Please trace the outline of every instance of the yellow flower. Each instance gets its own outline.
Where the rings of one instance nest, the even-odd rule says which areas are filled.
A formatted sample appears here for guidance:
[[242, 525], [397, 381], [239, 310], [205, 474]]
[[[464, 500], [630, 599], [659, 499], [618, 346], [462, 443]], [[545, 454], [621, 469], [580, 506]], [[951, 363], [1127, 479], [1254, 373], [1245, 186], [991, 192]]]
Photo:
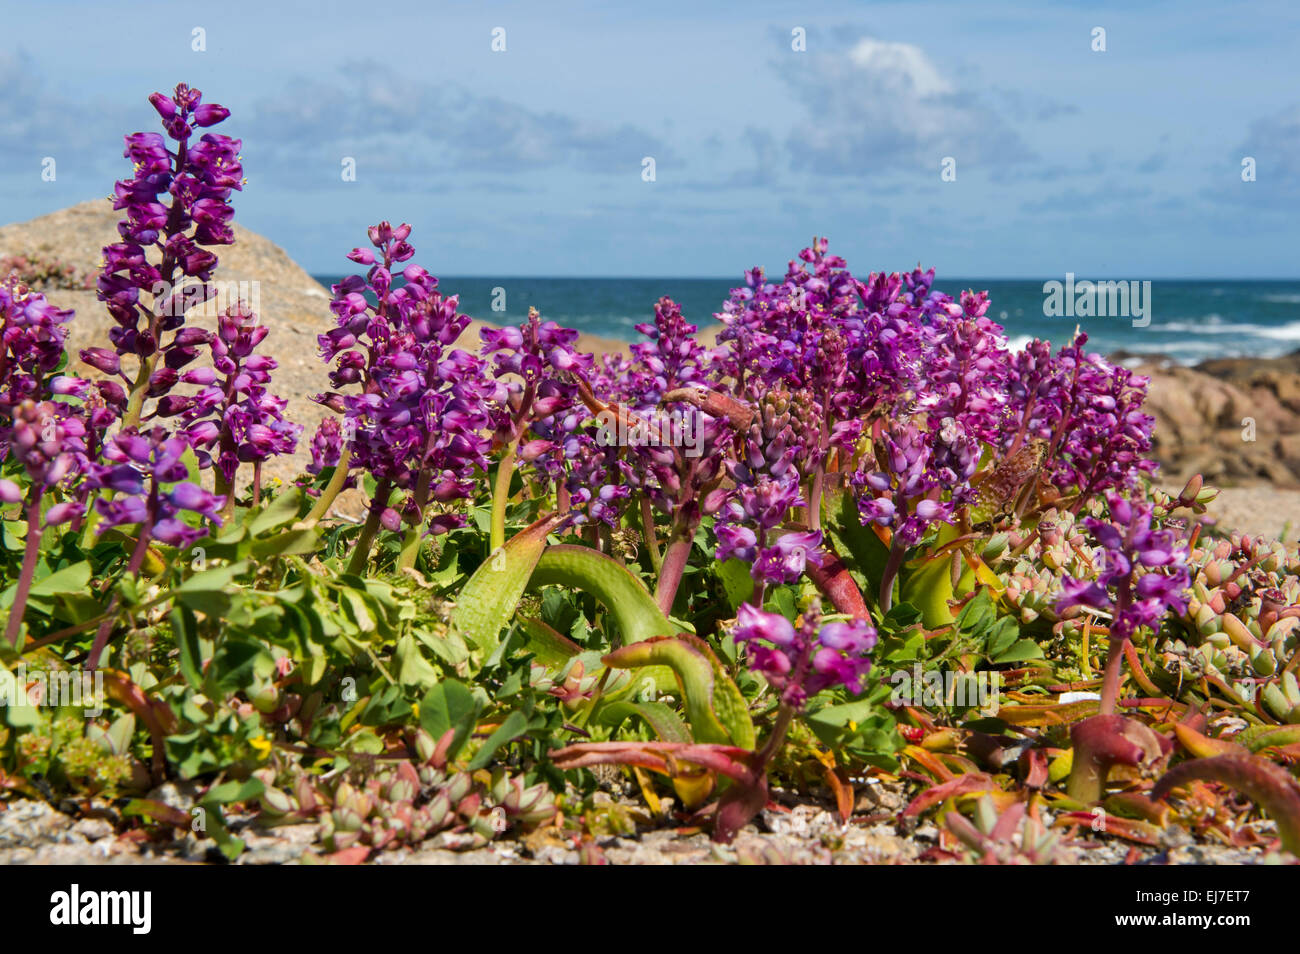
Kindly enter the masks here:
[[263, 735], [259, 735], [250, 739], [250, 745], [259, 753], [259, 758], [263, 759], [268, 758], [273, 746], [271, 740]]

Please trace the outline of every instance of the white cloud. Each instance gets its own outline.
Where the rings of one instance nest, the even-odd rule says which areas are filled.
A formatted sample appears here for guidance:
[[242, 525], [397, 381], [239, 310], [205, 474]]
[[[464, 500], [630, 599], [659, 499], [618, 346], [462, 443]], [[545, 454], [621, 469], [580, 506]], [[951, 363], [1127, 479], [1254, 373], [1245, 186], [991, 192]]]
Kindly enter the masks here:
[[783, 64], [779, 69], [807, 110], [808, 118], [797, 124], [787, 141], [793, 166], [824, 174], [860, 175], [904, 169], [932, 168], [937, 176], [941, 158], [952, 155], [964, 171], [982, 166], [988, 169], [1029, 158], [1030, 150], [1000, 116], [974, 95], [958, 90], [919, 46], [864, 37], [851, 45], [819, 53], [810, 52], [803, 64]]

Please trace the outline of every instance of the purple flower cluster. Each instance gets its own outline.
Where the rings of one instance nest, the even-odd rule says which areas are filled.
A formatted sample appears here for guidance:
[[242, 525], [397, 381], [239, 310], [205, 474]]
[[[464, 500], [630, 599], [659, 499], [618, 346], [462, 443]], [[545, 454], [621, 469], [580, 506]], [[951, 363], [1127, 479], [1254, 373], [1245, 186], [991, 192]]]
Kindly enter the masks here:
[[926, 413], [931, 430], [940, 431], [951, 421], [969, 437], [989, 443], [996, 440], [1003, 422], [1004, 409], [1007, 403], [1010, 357], [1001, 328], [984, 316], [989, 306], [987, 292], [962, 294], [960, 306], [952, 306], [957, 313], [936, 324], [924, 357], [923, 377], [928, 384], [916, 403]]
[[[562, 328], [553, 321], [543, 321], [535, 308], [530, 308], [527, 320], [518, 326], [480, 329], [482, 355], [492, 357], [493, 374], [499, 384], [492, 411], [496, 443], [504, 445], [520, 440], [533, 423], [561, 416], [559, 423], [579, 403], [576, 379], [569, 373], [587, 374], [593, 368], [594, 356], [574, 349], [579, 335], [575, 330]], [[547, 428], [552, 451], [557, 447], [555, 440], [565, 428]]]
[[[458, 297], [445, 297], [437, 290], [438, 280], [419, 265], [408, 264], [399, 272], [404, 283], [397, 287], [393, 269], [414, 257], [409, 225], [394, 227], [385, 221], [368, 230], [373, 249], [356, 248], [348, 258], [369, 268], [365, 277], [352, 275], [335, 285], [332, 306], [339, 327], [318, 337], [323, 359], [337, 362], [329, 377], [334, 388], [361, 385], [361, 393], [318, 395], [317, 400], [345, 414], [344, 434], [350, 435], [351, 464], [369, 471], [379, 484], [372, 506], [382, 511], [384, 525], [395, 530], [402, 520], [415, 527], [423, 523], [430, 500], [446, 503], [471, 495], [475, 470], [487, 470], [489, 443], [480, 433], [493, 424], [487, 402], [503, 392], [486, 379], [483, 359], [452, 346], [471, 320], [457, 311]], [[432, 532], [442, 532], [464, 523], [461, 514], [436, 514], [428, 525]], [[408, 492], [399, 512], [388, 507], [388, 495], [394, 487]]]
[[152, 538], [175, 547], [184, 547], [208, 535], [206, 528], [191, 526], [182, 519], [181, 511], [193, 512], [220, 525], [219, 513], [226, 499], [208, 492], [189, 480], [188, 470], [182, 458], [190, 446], [184, 436], [170, 436], [159, 426], [142, 433], [132, 430], [120, 431], [106, 443], [103, 453], [105, 464], [92, 466], [90, 477], [95, 486], [119, 494], [111, 500], [100, 498], [94, 504], [100, 516], [99, 529], [139, 524], [141, 541]]
[[874, 462], [878, 468], [868, 470], [866, 465], [851, 476], [852, 485], [859, 491], [858, 508], [863, 523], [893, 528], [895, 542], [904, 547], [916, 544], [934, 522], [953, 522], [955, 512], [965, 501], [965, 494], [979, 461], [979, 446], [948, 417], [937, 431], [927, 431], [905, 421], [897, 423], [883, 438], [883, 451]]
[[[131, 389], [129, 396], [118, 387], [100, 392], [109, 404], [125, 413], [128, 426], [137, 423], [144, 398], [164, 393], [174, 373], [196, 358], [198, 341], [186, 336], [183, 329], [185, 308], [210, 296], [208, 283], [218, 258], [206, 247], [232, 244], [230, 194], [243, 186], [238, 140], [209, 132], [192, 142], [194, 129], [216, 125], [229, 115], [223, 106], [202, 103], [200, 92], [181, 83], [170, 97], [155, 92], [150, 98], [174, 147], [158, 133], [136, 133], [125, 137], [125, 156], [133, 162], [134, 176], [115, 185], [114, 208], [127, 212], [118, 229], [122, 240], [103, 249], [104, 263], [98, 283], [98, 295], [117, 324], [108, 334], [115, 350], [89, 349], [82, 353], [83, 360], [108, 374], [121, 375]], [[141, 361], [141, 372], [134, 381], [121, 371], [120, 357], [133, 354]], [[154, 265], [146, 253], [151, 246], [161, 248], [161, 262]], [[141, 291], [160, 299], [151, 309], [141, 302]], [[184, 279], [197, 279], [198, 286], [183, 288]], [[171, 341], [163, 343], [163, 334], [176, 332]], [[163, 368], [156, 368], [161, 355]]]
[[634, 390], [629, 400], [634, 410], [653, 411], [658, 408], [665, 394], [677, 388], [700, 385], [707, 380], [714, 357], [712, 352], [700, 344], [696, 336], [699, 327], [683, 318], [680, 306], [670, 298], [664, 296], [654, 306], [654, 322], [637, 324], [636, 330], [650, 340], [631, 345], [634, 365], [629, 374], [629, 382]]
[[1154, 419], [1141, 410], [1149, 380], [1122, 367], [1112, 366], [1097, 355], [1083, 351], [1086, 337], [1083, 333], [1053, 356], [1047, 343], [1035, 340], [1013, 359], [1008, 386], [1010, 399], [999, 439], [1002, 447], [1015, 451], [1028, 437], [1048, 441], [1048, 475], [1056, 488], [1077, 493], [1076, 508], [1101, 491], [1132, 486], [1139, 475], [1153, 473], [1157, 465], [1144, 457], [1150, 449]]
[[782, 702], [796, 710], [802, 709], [809, 697], [839, 684], [854, 695], [865, 691], [865, 679], [871, 667], [869, 653], [877, 641], [876, 629], [864, 620], [852, 619], [845, 622], [821, 623], [820, 608], [814, 605], [794, 624], [782, 616], [745, 604], [740, 607], [732, 634], [737, 643], [746, 643], [749, 665], [781, 692]]
[[1065, 578], [1058, 607], [1061, 612], [1081, 605], [1113, 614], [1110, 630], [1112, 638], [1131, 638], [1138, 628], [1145, 626], [1157, 629], [1161, 619], [1171, 608], [1182, 613], [1186, 606], [1186, 593], [1191, 584], [1187, 546], [1179, 542], [1173, 531], [1152, 528], [1153, 510], [1149, 504], [1131, 502], [1114, 493], [1106, 493], [1110, 519], [1085, 518], [1084, 522], [1101, 551], [1101, 570], [1096, 581]]
[[[32, 485], [32, 501], [38, 500], [45, 491], [62, 483], [85, 467], [85, 428], [81, 418], [67, 413], [67, 405], [49, 401], [37, 402], [26, 400], [12, 410], [12, 424], [9, 435], [9, 452], [23, 467]], [[54, 526], [80, 516], [84, 508], [80, 502], [67, 501], [55, 504], [45, 515], [46, 525]], [[20, 490], [13, 481], [0, 480], [0, 500], [10, 503], [20, 500]]]
[[[200, 387], [194, 396], [166, 395], [158, 403], [158, 416], [180, 415], [185, 424], [185, 432], [204, 468], [213, 465], [213, 449], [222, 489], [232, 488], [240, 462], [260, 463], [276, 455], [294, 453], [302, 426], [284, 420], [285, 400], [267, 392], [271, 373], [278, 365], [273, 358], [252, 353], [269, 331], [246, 306], [236, 303], [219, 318], [216, 336], [204, 334], [212, 355], [212, 366], [171, 373], [172, 379]], [[162, 368], [155, 377], [171, 368]]]
[[44, 296], [20, 284], [0, 281], [0, 454], [4, 448], [6, 419], [12, 419], [13, 409], [25, 401], [48, 398], [49, 377], [59, 365], [63, 357], [67, 333], [64, 324], [73, 317], [73, 311], [57, 309]]
[[751, 563], [751, 573], [756, 583], [763, 585], [797, 582], [808, 564], [822, 565], [823, 557], [819, 549], [822, 541], [822, 532], [790, 530], [777, 534], [793, 508], [807, 504], [799, 495], [799, 483], [791, 479], [782, 480], [764, 477], [751, 486], [740, 486], [719, 512], [715, 530], [718, 541], [716, 556], [720, 561], [735, 558]]
[[341, 425], [336, 417], [328, 417], [323, 419], [313, 435], [310, 443], [311, 463], [306, 466], [307, 473], [314, 476], [320, 474], [325, 467], [336, 467], [341, 459], [344, 444]]

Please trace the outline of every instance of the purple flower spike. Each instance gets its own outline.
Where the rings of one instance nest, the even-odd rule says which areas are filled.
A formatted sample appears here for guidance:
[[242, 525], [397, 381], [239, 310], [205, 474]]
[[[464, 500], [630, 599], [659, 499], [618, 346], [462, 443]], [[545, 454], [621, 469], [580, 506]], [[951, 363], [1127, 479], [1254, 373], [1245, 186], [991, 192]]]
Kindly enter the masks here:
[[869, 623], [859, 619], [821, 624], [820, 607], [813, 604], [795, 626], [779, 614], [769, 613], [747, 604], [741, 606], [732, 634], [736, 642], [746, 644], [750, 665], [780, 691], [783, 702], [797, 710], [802, 709], [810, 696], [839, 684], [854, 695], [865, 691], [865, 679], [871, 667], [869, 655], [877, 640], [877, 632]]
[[[400, 270], [405, 283], [397, 288], [393, 279], [394, 266], [413, 257], [415, 249], [406, 241], [412, 229], [383, 222], [368, 231], [374, 250], [356, 249], [347, 257], [370, 268], [365, 277], [350, 276], [334, 286], [332, 308], [338, 327], [318, 338], [323, 359], [334, 363], [330, 383], [342, 393], [320, 394], [317, 402], [344, 412], [342, 429], [323, 427], [313, 440], [313, 473], [339, 457], [335, 448], [348, 439], [351, 465], [369, 471], [382, 486], [384, 499], [372, 502], [383, 514], [391, 488], [409, 492], [400, 514], [409, 521], [424, 513], [431, 500], [449, 503], [473, 493], [473, 475], [488, 468], [489, 441], [482, 434], [492, 426], [487, 402], [499, 389], [487, 380], [483, 360], [451, 346], [471, 320], [458, 312], [458, 297], [444, 297], [438, 290], [438, 279], [413, 263]], [[443, 532], [455, 523], [430, 513], [429, 531]], [[387, 514], [384, 527], [394, 523]]]
[[1066, 577], [1057, 609], [1061, 612], [1080, 606], [1113, 613], [1110, 631], [1113, 638], [1130, 638], [1142, 625], [1157, 629], [1161, 620], [1170, 609], [1183, 613], [1186, 607], [1186, 595], [1191, 583], [1187, 546], [1179, 542], [1173, 530], [1160, 530], [1152, 528], [1153, 508], [1148, 504], [1127, 500], [1112, 492], [1105, 494], [1111, 516], [1107, 521], [1088, 516], [1084, 521], [1101, 550], [1101, 571], [1097, 581], [1078, 580]]
[[194, 369], [183, 376], [190, 383], [203, 386], [193, 398], [178, 398], [175, 404], [161, 403], [158, 414], [181, 413], [188, 441], [195, 447], [202, 468], [215, 464], [220, 475], [219, 491], [231, 488], [240, 462], [259, 464], [274, 456], [294, 453], [302, 427], [283, 418], [287, 401], [268, 392], [272, 371], [278, 367], [276, 360], [252, 353], [269, 331], [243, 303], [234, 303], [218, 320], [218, 332], [210, 344], [213, 367]]

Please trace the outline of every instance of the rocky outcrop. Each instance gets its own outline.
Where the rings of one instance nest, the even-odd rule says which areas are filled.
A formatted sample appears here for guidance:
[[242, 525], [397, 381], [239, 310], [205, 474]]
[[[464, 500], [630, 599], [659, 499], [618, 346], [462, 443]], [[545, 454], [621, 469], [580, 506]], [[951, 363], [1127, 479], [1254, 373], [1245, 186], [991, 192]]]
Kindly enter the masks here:
[[1282, 359], [1260, 360], [1238, 359], [1208, 362], [1193, 369], [1165, 364], [1139, 366], [1137, 370], [1152, 377], [1147, 408], [1156, 418], [1154, 452], [1162, 465], [1162, 476], [1172, 484], [1199, 472], [1211, 483], [1226, 486], [1267, 483], [1277, 487], [1300, 487], [1300, 374], [1288, 367], [1300, 368], [1300, 355]]

